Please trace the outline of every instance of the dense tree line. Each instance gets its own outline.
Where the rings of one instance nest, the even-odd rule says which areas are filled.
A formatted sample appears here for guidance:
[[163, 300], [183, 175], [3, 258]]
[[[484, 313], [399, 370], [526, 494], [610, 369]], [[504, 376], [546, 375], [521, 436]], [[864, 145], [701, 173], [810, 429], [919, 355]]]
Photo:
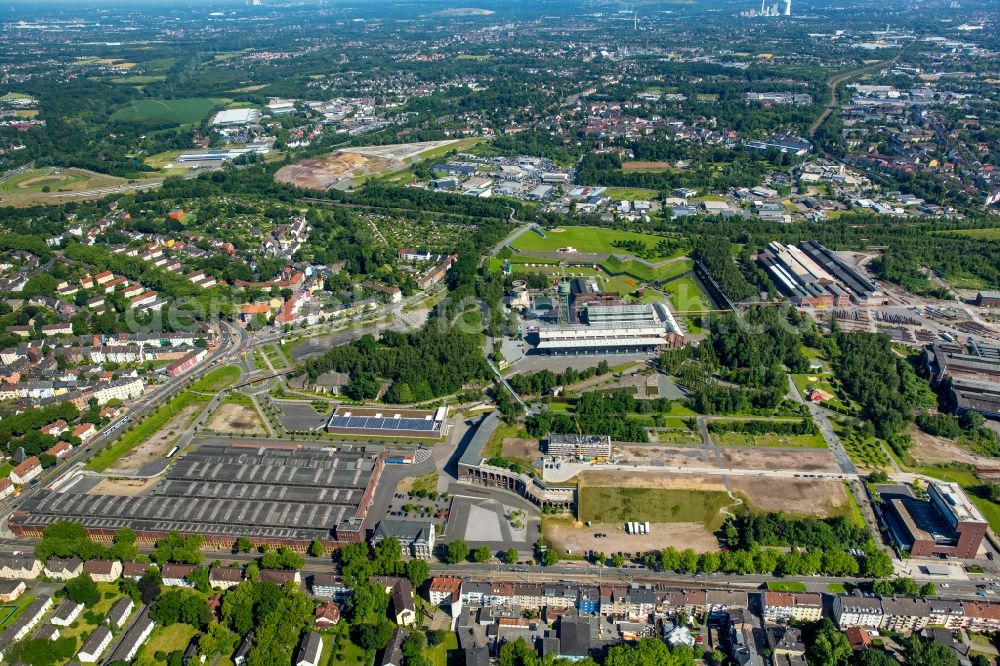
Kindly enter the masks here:
[[601, 361], [597, 366], [578, 371], [570, 367], [558, 374], [546, 369], [537, 372], [526, 374], [515, 374], [507, 379], [516, 392], [524, 396], [538, 396], [547, 394], [558, 386], [567, 386], [597, 375], [607, 374], [610, 370], [609, 364], [605, 361]]
[[[487, 378], [491, 374], [483, 356], [478, 336], [463, 332], [454, 327], [441, 330], [443, 323], [439, 318], [433, 318], [422, 328], [407, 334], [389, 330], [383, 331], [379, 340], [367, 335], [348, 344], [332, 348], [319, 357], [305, 361], [301, 369], [314, 379], [324, 372], [335, 371], [347, 373], [353, 378], [379, 377], [393, 382], [384, 397], [387, 402], [404, 404], [456, 393], [468, 382]], [[366, 393], [363, 397], [374, 397]]]
[[763, 546], [798, 547], [829, 549], [865, 548], [871, 539], [867, 528], [858, 525], [844, 517], [794, 519], [779, 513], [756, 514], [747, 510], [735, 517], [727, 520], [724, 531], [730, 541], [735, 537], [736, 543], [741, 546], [759, 545]]
[[547, 433], [608, 435], [614, 441], [639, 442], [648, 442], [648, 435], [644, 426], [637, 419], [627, 418], [632, 413], [670, 412], [670, 401], [665, 399], [649, 401], [638, 400], [624, 390], [605, 393], [588, 392], [581, 395], [574, 405], [574, 413], [545, 411], [528, 417], [525, 424], [528, 433], [534, 437], [544, 437]]
[[254, 633], [253, 646], [248, 656], [247, 666], [277, 666], [291, 663], [302, 631], [312, 620], [313, 602], [293, 584], [280, 587], [272, 583], [252, 580], [246, 580], [225, 594], [222, 607], [222, 623], [242, 637], [252, 629]]
[[742, 421], [723, 421], [713, 420], [708, 423], [708, 431], [714, 433], [736, 432], [753, 435], [775, 434], [780, 435], [811, 435], [819, 433], [819, 429], [811, 418], [804, 418], [797, 421], [752, 420]]
[[914, 409], [919, 406], [933, 407], [936, 401], [924, 381], [920, 380], [908, 362], [893, 352], [890, 339], [886, 335], [860, 331], [848, 333], [835, 329], [833, 336], [837, 350], [833, 362], [833, 369], [847, 392], [861, 405], [864, 415], [872, 424], [877, 435], [885, 437], [901, 432], [914, 416]]
[[695, 245], [692, 257], [703, 265], [718, 285], [725, 295], [735, 302], [750, 299], [757, 295], [757, 289], [749, 282], [741, 271], [734, 258], [731, 249], [731, 244], [727, 241], [715, 238], [702, 238]]

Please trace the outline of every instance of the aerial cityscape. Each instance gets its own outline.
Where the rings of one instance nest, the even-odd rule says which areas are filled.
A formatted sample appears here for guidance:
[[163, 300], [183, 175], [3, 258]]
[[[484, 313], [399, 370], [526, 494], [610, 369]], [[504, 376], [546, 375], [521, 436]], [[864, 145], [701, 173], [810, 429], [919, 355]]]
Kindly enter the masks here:
[[0, 664], [34, 666], [984, 666], [1000, 664], [1000, 9], [995, 0], [541, 0], [537, 2], [282, 0], [16, 0], [0, 8]]

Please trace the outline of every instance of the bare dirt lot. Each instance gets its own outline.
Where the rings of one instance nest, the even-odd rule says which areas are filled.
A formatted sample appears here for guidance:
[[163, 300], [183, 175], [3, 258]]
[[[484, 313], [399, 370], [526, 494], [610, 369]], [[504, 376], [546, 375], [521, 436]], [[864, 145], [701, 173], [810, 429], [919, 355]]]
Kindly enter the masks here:
[[630, 445], [613, 446], [612, 454], [623, 464], [648, 465], [658, 464], [668, 467], [678, 467], [682, 468], [693, 467], [716, 467], [714, 450], [700, 446], [700, 436], [694, 432], [691, 436], [691, 442], [699, 446], [689, 446], [674, 447], [668, 446]]
[[[718, 550], [718, 541], [709, 529], [699, 523], [652, 523], [649, 535], [630, 535], [625, 533], [621, 524], [594, 524], [589, 527], [576, 527], [568, 525], [556, 525], [546, 526], [545, 539], [548, 544], [564, 553], [568, 550], [575, 554], [583, 554], [590, 550], [601, 552], [609, 555], [618, 552], [645, 552], [673, 546], [679, 550], [691, 548], [698, 552], [704, 552]], [[608, 534], [603, 538], [596, 538], [594, 534]]]
[[783, 511], [796, 514], [821, 516], [842, 515], [849, 503], [843, 483], [835, 479], [779, 479], [744, 476], [731, 476], [730, 483], [734, 492], [745, 495], [755, 510], [772, 511]]
[[615, 471], [587, 471], [579, 474], [578, 479], [581, 486], [586, 485], [608, 487], [633, 487], [675, 489], [693, 489], [715, 491], [725, 491], [725, 486], [720, 476], [703, 477], [691, 474], [677, 473], [646, 472], [638, 471], [633, 472]]
[[284, 166], [275, 173], [276, 182], [292, 184], [304, 188], [326, 190], [342, 179], [363, 175], [386, 169], [392, 165], [392, 161], [379, 158], [372, 158], [362, 155], [338, 151], [329, 155], [305, 159], [298, 163]]
[[670, 163], [662, 161], [625, 161], [621, 166], [623, 171], [664, 170], [671, 167]]
[[997, 463], [996, 459], [984, 458], [969, 451], [944, 438], [932, 436], [925, 433], [913, 426], [908, 431], [913, 440], [913, 445], [909, 452], [911, 457], [917, 462], [923, 464], [954, 463], [967, 463], [975, 465], [982, 464], [989, 467], [995, 467]]
[[156, 433], [127, 453], [114, 466], [114, 470], [125, 471], [136, 471], [152, 461], [163, 457], [179, 436], [181, 432], [193, 421], [205, 406], [204, 402], [197, 402], [189, 405], [179, 412]]
[[766, 449], [742, 449], [726, 447], [721, 453], [726, 468], [735, 469], [774, 470], [788, 470], [812, 472], [839, 472], [840, 470], [831, 451], [815, 449], [796, 451], [783, 450], [779, 452]]
[[259, 415], [253, 407], [239, 404], [229, 404], [223, 403], [217, 408], [208, 422], [207, 427], [217, 432], [265, 435], [267, 434]]
[[502, 455], [506, 458], [532, 460], [540, 456], [540, 451], [539, 444], [536, 440], [513, 438], [504, 438], [502, 441]]
[[145, 491], [154, 485], [159, 479], [103, 479], [89, 491], [93, 494], [124, 496], [130, 496], [137, 495]]

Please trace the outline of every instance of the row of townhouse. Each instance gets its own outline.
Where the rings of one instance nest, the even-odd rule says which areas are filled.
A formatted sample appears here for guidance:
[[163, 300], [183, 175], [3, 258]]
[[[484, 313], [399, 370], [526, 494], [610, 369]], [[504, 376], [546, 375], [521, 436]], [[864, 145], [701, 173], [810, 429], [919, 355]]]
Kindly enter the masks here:
[[886, 629], [901, 632], [919, 631], [929, 626], [941, 626], [950, 630], [965, 629], [973, 631], [1000, 631], [1000, 603], [926, 598], [864, 596], [856, 594], [838, 596], [833, 599], [832, 610], [835, 622], [842, 629], [856, 626], [868, 629]]
[[[695, 616], [747, 607], [747, 594], [722, 590], [695, 590], [673, 589], [657, 585], [580, 585], [561, 583], [493, 583], [465, 580], [461, 584], [458, 597], [463, 605], [538, 611], [575, 608], [582, 614], [600, 614], [620, 621], [639, 620], [654, 615], [671, 616], [680, 613]], [[434, 579], [431, 584], [439, 605], [447, 598], [454, 597], [452, 581]]]
[[54, 350], [54, 353], [65, 358], [69, 362], [77, 364], [84, 362], [99, 364], [108, 362], [122, 364], [179, 359], [197, 348], [193, 345], [182, 345], [161, 347], [157, 346], [143, 346], [136, 344], [127, 345], [113, 345], [86, 347], [65, 347]]
[[12, 384], [0, 384], [0, 401], [23, 399], [40, 400], [50, 398], [61, 397], [63, 401], [86, 404], [93, 397], [100, 405], [112, 400], [130, 401], [140, 397], [145, 387], [145, 380], [140, 377], [126, 377], [108, 382], [74, 382], [52, 381], [20, 382]]
[[[452, 607], [452, 616], [458, 615], [454, 607], [484, 607], [500, 613], [511, 611], [556, 611], [574, 608], [581, 614], [598, 614], [623, 622], [642, 620], [653, 615], [667, 617], [682, 613], [690, 617], [715, 615], [749, 607], [748, 594], [759, 595], [763, 618], [770, 623], [815, 622], [824, 616], [824, 595], [813, 593], [791, 593], [768, 591], [760, 593], [705, 589], [673, 589], [660, 585], [581, 585], [561, 583], [520, 583], [479, 581], [449, 576], [432, 578], [429, 589], [429, 600], [435, 605]], [[879, 597], [856, 593], [852, 595], [833, 595], [831, 606], [834, 620], [841, 629], [856, 627], [911, 633], [930, 626], [941, 626], [951, 630], [964, 629], [983, 632], [1000, 631], [1000, 602], [950, 600], [939, 598]]]

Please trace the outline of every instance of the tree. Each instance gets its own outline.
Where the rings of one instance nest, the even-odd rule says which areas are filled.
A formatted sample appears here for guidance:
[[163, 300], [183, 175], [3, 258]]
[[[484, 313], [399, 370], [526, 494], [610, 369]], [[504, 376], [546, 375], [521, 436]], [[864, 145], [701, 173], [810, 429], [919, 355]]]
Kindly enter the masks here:
[[920, 587], [919, 596], [923, 597], [927, 597], [936, 596], [937, 592], [936, 588], [936, 584], [933, 582], [928, 582]]
[[214, 621], [209, 624], [208, 629], [200, 638], [198, 644], [199, 653], [204, 656], [210, 658], [217, 654], [228, 654], [232, 651], [235, 640], [235, 636], [222, 624]]
[[233, 631], [242, 636], [251, 630], [254, 625], [253, 609], [255, 601], [254, 584], [248, 581], [244, 581], [226, 593], [223, 598], [222, 613], [223, 622]]
[[355, 643], [360, 647], [367, 650], [378, 650], [384, 648], [388, 643], [391, 638], [395, 628], [393, 624], [384, 620], [376, 623], [363, 623], [353, 628], [352, 637]]
[[881, 550], [875, 550], [866, 554], [862, 570], [862, 576], [869, 578], [885, 578], [892, 575], [894, 571], [891, 557]]
[[505, 563], [510, 564], [516, 564], [519, 559], [519, 552], [514, 548], [512, 547], [503, 552], [503, 559]]
[[553, 549], [549, 548], [542, 552], [540, 559], [540, 565], [548, 567], [558, 564], [559, 559], [558, 553]]
[[859, 651], [856, 655], [857, 666], [899, 666], [898, 660], [882, 649], [870, 648], [865, 650]]
[[321, 541], [315, 539], [311, 544], [309, 548], [308, 552], [311, 557], [317, 558], [322, 557], [325, 553], [325, 549]]
[[233, 553], [247, 553], [251, 551], [253, 547], [252, 542], [248, 538], [244, 537], [240, 537], [234, 542]]
[[162, 586], [162, 579], [158, 570], [152, 569], [143, 574], [138, 583], [142, 604], [151, 605], [157, 600], [160, 595]]
[[486, 546], [481, 546], [472, 551], [471, 555], [474, 562], [481, 563], [487, 562], [489, 560], [493, 558], [493, 554], [490, 548]]
[[611, 566], [615, 568], [619, 568], [623, 567], [625, 563], [625, 559], [622, 555], [618, 554], [614, 554], [611, 558]]
[[122, 528], [117, 531], [114, 537], [111, 552], [113, 558], [123, 561], [133, 561], [138, 557], [137, 536], [136, 532], [130, 528]]
[[[824, 618], [821, 623], [813, 645], [810, 650], [811, 662], [828, 666], [846, 666], [850, 663], [852, 652], [850, 644], [846, 636], [837, 629], [829, 618]], [[923, 663], [918, 661], [909, 663]]]
[[447, 564], [457, 564], [465, 561], [469, 554], [469, 547], [464, 541], [459, 539], [451, 542], [447, 545], [444, 560]]
[[694, 651], [686, 646], [678, 646], [670, 649], [662, 640], [654, 638], [644, 638], [634, 644], [621, 644], [610, 647], [603, 666], [693, 666], [695, 659]]
[[86, 606], [92, 606], [100, 600], [100, 593], [94, 580], [87, 574], [83, 574], [67, 581], [65, 587], [66, 597], [72, 601], [83, 604]]
[[958, 666], [957, 655], [949, 648], [941, 643], [931, 642], [923, 642], [915, 635], [903, 640], [903, 652], [906, 664], [919, 664], [923, 666]]
[[412, 559], [406, 565], [406, 576], [410, 581], [414, 588], [418, 588], [426, 581], [429, 576], [429, 566], [426, 561], [418, 559]]
[[210, 573], [208, 568], [204, 566], [199, 566], [186, 576], [186, 578], [194, 587], [197, 591], [205, 593], [211, 591], [210, 577]]

